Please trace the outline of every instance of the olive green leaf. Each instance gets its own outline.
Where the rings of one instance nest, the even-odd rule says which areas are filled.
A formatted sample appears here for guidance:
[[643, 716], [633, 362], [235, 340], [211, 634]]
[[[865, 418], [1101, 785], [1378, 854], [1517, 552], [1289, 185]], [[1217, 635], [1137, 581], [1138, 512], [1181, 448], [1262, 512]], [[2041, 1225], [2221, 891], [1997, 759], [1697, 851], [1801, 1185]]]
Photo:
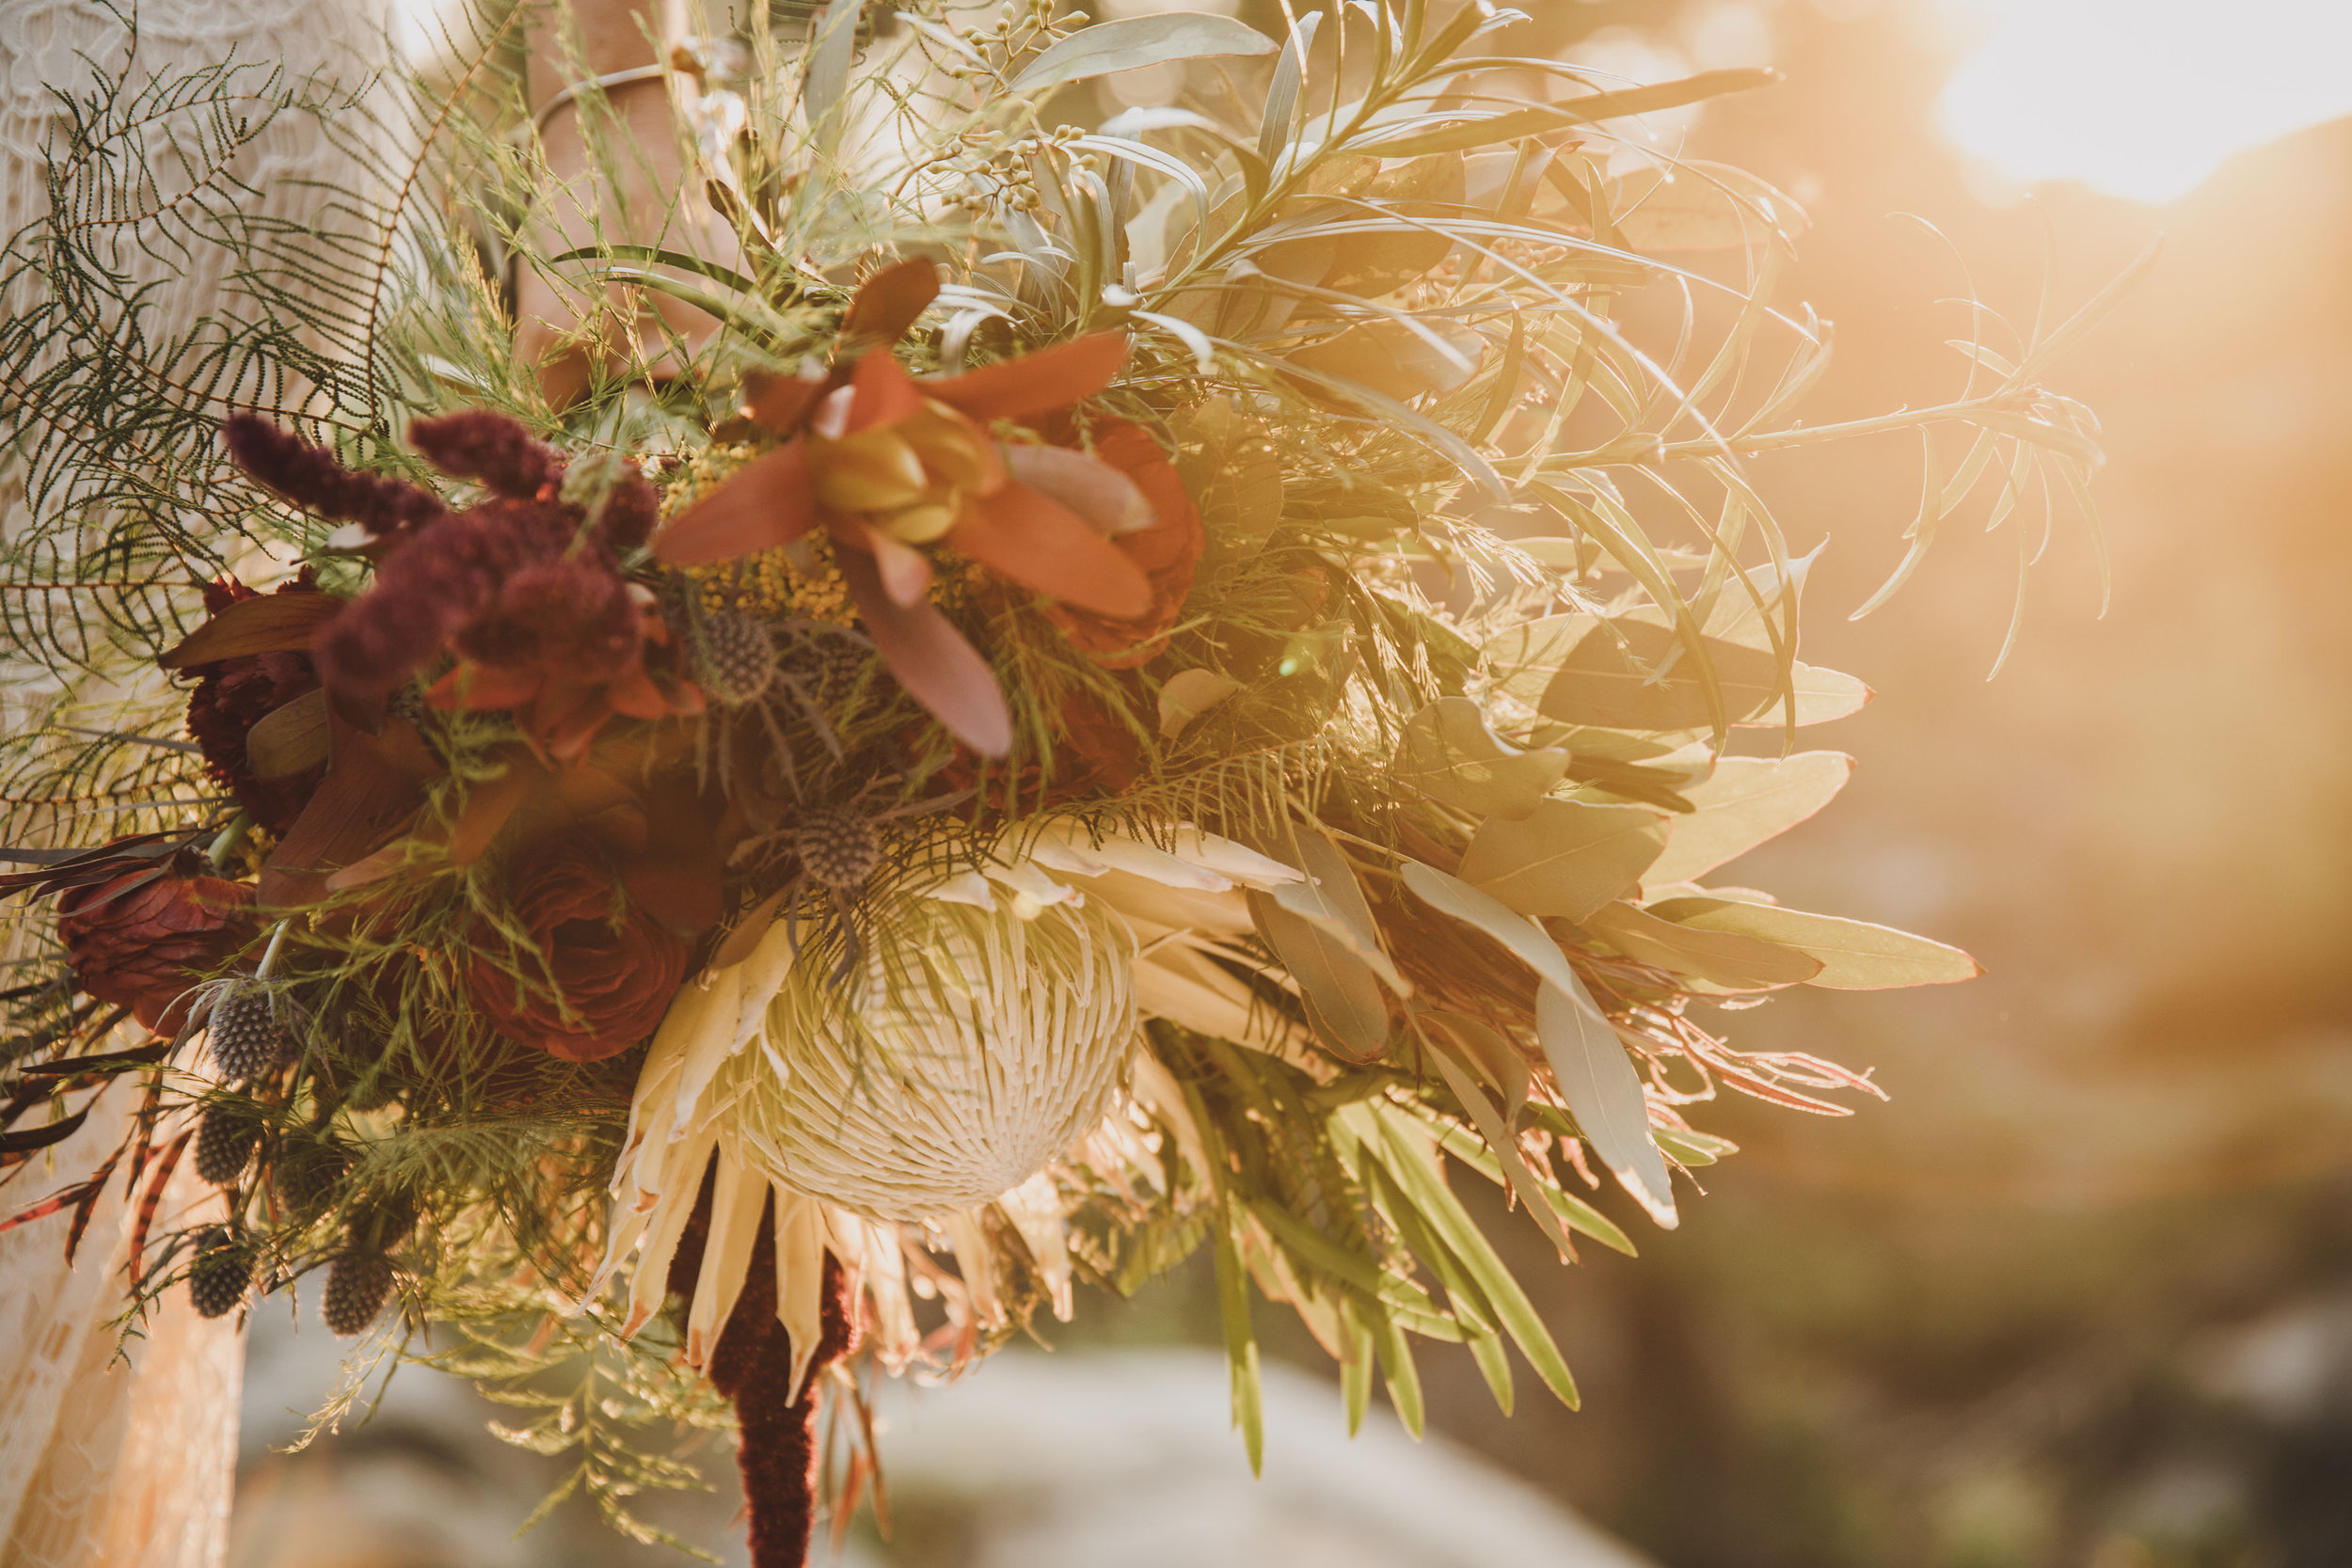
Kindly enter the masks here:
[[1645, 807], [1547, 799], [1523, 819], [1489, 819], [1473, 834], [1458, 874], [1520, 914], [1579, 920], [1631, 889], [1667, 845], [1669, 817]]
[[1523, 818], [1561, 782], [1569, 762], [1569, 752], [1557, 749], [1520, 750], [1501, 739], [1490, 728], [1479, 705], [1467, 698], [1447, 696], [1422, 708], [1406, 723], [1392, 768], [1397, 781], [1448, 805], [1482, 817]]
[[1799, 983], [1818, 977], [1825, 966], [1806, 952], [1735, 931], [1711, 930], [1681, 926], [1619, 901], [1606, 906], [1581, 922], [1584, 928], [1631, 958], [1665, 970], [1735, 990], [1752, 990]]
[[1580, 978], [1571, 974], [1569, 989], [1547, 981], [1537, 991], [1537, 1034], [1562, 1095], [1586, 1142], [1625, 1188], [1661, 1227], [1672, 1228], [1679, 1222], [1663, 1157], [1651, 1135], [1641, 1079], [1617, 1035]]
[[1666, 848], [1648, 871], [1646, 881], [1654, 888], [1689, 880], [1708, 872], [1811, 817], [1840, 791], [1852, 772], [1852, 758], [1835, 752], [1810, 752], [1779, 758], [1725, 757], [1705, 782], [1683, 786], [1681, 793], [1697, 809], [1675, 818]]
[[1984, 973], [1975, 959], [1957, 948], [1876, 924], [1724, 898], [1694, 896], [1666, 900], [1648, 909], [1657, 917], [1696, 930], [1728, 932], [1762, 939], [1813, 956], [1823, 967], [1806, 983], [1829, 989], [1875, 990], [1965, 981]]
[[1273, 40], [1230, 17], [1193, 11], [1174, 11], [1098, 23], [1060, 40], [1030, 61], [1008, 86], [1015, 93], [1040, 92], [1074, 81], [1132, 70], [1205, 57], [1270, 55], [1279, 47]]

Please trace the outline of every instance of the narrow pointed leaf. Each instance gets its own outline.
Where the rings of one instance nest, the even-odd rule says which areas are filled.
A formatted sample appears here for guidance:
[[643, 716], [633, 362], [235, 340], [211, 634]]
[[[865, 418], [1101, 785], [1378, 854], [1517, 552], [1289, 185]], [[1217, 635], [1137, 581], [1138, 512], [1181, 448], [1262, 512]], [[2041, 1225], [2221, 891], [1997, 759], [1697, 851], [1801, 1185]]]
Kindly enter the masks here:
[[1369, 1111], [1379, 1132], [1377, 1145], [1367, 1142], [1390, 1175], [1485, 1296], [1496, 1320], [1509, 1335], [1540, 1378], [1571, 1410], [1580, 1403], [1573, 1379], [1553, 1340], [1519, 1285], [1447, 1185], [1434, 1148], [1400, 1110], [1383, 1105]]
[[1649, 1130], [1646, 1102], [1639, 1076], [1613, 1029], [1581, 981], [1571, 974], [1571, 989], [1546, 982], [1538, 990], [1537, 1034], [1561, 1092], [1584, 1136], [1601, 1161], [1661, 1227], [1672, 1228], [1678, 1223], [1667, 1168]]
[[1216, 1226], [1215, 1264], [1222, 1328], [1231, 1376], [1233, 1422], [1242, 1431], [1253, 1475], [1262, 1474], [1263, 1451], [1263, 1396], [1259, 1352], [1250, 1322], [1248, 1277], [1237, 1243], [1238, 1216], [1228, 1212]]
[[1819, 959], [1823, 967], [1806, 983], [1829, 989], [1872, 990], [1962, 982], [1982, 974], [1982, 968], [1966, 953], [1946, 944], [1876, 924], [1735, 900], [1703, 897], [1674, 898], [1649, 908], [1650, 914], [1694, 929], [1738, 933], [1798, 950]]
[[1676, 974], [1734, 990], [1754, 990], [1802, 983], [1816, 978], [1822, 971], [1821, 960], [1798, 949], [1735, 931], [1704, 929], [1678, 925], [1627, 903], [1615, 902], [1585, 918], [1583, 927], [1629, 957]]
[[1263, 55], [1275, 53], [1279, 45], [1269, 37], [1230, 17], [1197, 11], [1171, 11], [1099, 23], [1061, 39], [1026, 65], [1008, 86], [1015, 93], [1041, 92], [1071, 82], [1120, 71], [1206, 57]]

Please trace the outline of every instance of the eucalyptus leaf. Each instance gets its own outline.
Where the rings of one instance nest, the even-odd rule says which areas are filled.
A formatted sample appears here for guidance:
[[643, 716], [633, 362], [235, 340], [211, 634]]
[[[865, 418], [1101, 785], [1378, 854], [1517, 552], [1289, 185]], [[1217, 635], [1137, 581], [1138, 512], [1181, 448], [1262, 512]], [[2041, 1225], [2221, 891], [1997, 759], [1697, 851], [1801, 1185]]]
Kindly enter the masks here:
[[1490, 818], [1473, 834], [1458, 875], [1522, 915], [1557, 916], [1578, 921], [1632, 888], [1667, 845], [1668, 817], [1645, 807], [1545, 799], [1524, 819]]
[[1688, 1167], [1701, 1167], [1712, 1164], [1725, 1155], [1738, 1152], [1738, 1146], [1729, 1140], [1719, 1136], [1684, 1130], [1658, 1129], [1652, 1134], [1669, 1157]]
[[1661, 1227], [1672, 1228], [1678, 1223], [1667, 1168], [1649, 1130], [1646, 1101], [1639, 1076], [1614, 1030], [1580, 979], [1571, 973], [1566, 989], [1546, 980], [1537, 995], [1537, 1034], [1557, 1085], [1584, 1138], [1607, 1168]]
[[1822, 961], [1804, 951], [1741, 932], [1684, 927], [1620, 901], [1607, 906], [1582, 920], [1583, 927], [1631, 958], [1667, 971], [1736, 990], [1756, 990], [1814, 980], [1823, 970]]
[[[1791, 665], [1788, 685], [1794, 700], [1794, 725], [1804, 727], [1842, 719], [1860, 711], [1874, 696], [1872, 689], [1856, 676], [1795, 660]], [[1770, 705], [1761, 712], [1737, 721], [1737, 727], [1762, 728], [1780, 727], [1786, 721], [1785, 709]]]
[[1806, 953], [1819, 959], [1823, 967], [1807, 983], [1828, 989], [1873, 990], [1963, 982], [1984, 973], [1968, 954], [1946, 944], [1876, 924], [1724, 898], [1692, 896], [1667, 900], [1650, 907], [1649, 913], [1696, 930], [1730, 932], [1758, 938]]
[[1344, 1060], [1360, 1063], [1376, 1059], [1384, 1052], [1390, 1029], [1387, 1009], [1373, 970], [1348, 938], [1314, 919], [1285, 908], [1268, 894], [1251, 891], [1247, 899], [1254, 923], [1298, 986], [1311, 1026], [1324, 1045]]
[[1842, 752], [1806, 752], [1778, 758], [1724, 757], [1718, 762], [1711, 777], [1680, 790], [1696, 809], [1673, 819], [1669, 842], [1645, 879], [1652, 888], [1692, 880], [1811, 817], [1837, 795], [1851, 775], [1853, 761]]
[[1589, 631], [1601, 624], [1598, 615], [1573, 612], [1544, 617], [1509, 626], [1484, 643], [1481, 653], [1493, 673], [1497, 689], [1532, 705], [1538, 702], [1563, 661]]
[[839, 135], [856, 47], [856, 24], [862, 8], [861, 0], [830, 0], [812, 28], [812, 41], [804, 68], [803, 96], [804, 113], [809, 126], [830, 140]]
[[1266, 55], [1280, 47], [1274, 40], [1232, 18], [1205, 12], [1171, 11], [1098, 23], [1059, 40], [1030, 62], [1008, 85], [1012, 93], [1042, 92], [1068, 83], [1120, 71], [1206, 57]]
[[1369, 321], [1285, 356], [1286, 363], [1316, 371], [1333, 387], [1361, 386], [1399, 401], [1458, 389], [1475, 375], [1486, 348], [1478, 333], [1442, 322], [1423, 322], [1408, 319]]
[[1241, 690], [1242, 683], [1226, 674], [1206, 669], [1189, 669], [1171, 675], [1162, 688], [1157, 701], [1157, 731], [1163, 739], [1175, 740], [1200, 716]]
[[[1575, 642], [1538, 700], [1538, 710], [1564, 722], [1629, 730], [1669, 731], [1708, 726], [1713, 720], [1705, 686], [1686, 654], [1685, 642], [1677, 630], [1637, 614], [1595, 622]], [[1782, 694], [1779, 667], [1768, 653], [1719, 639], [1698, 640], [1715, 677], [1727, 718], [1736, 722], [1753, 719], [1772, 708]], [[1671, 656], [1675, 661], [1664, 676], [1655, 674]]]
[[1573, 969], [1556, 942], [1534, 921], [1511, 910], [1491, 895], [1422, 863], [1409, 860], [1403, 862], [1400, 874], [1409, 891], [1425, 903], [1495, 939], [1546, 981], [1563, 987], [1577, 985]]
[[1406, 723], [1394, 759], [1393, 774], [1398, 782], [1452, 807], [1481, 817], [1520, 818], [1533, 812], [1560, 782], [1569, 763], [1569, 752], [1554, 748], [1521, 750], [1503, 740], [1489, 727], [1480, 705], [1465, 697], [1444, 697], [1423, 707]]

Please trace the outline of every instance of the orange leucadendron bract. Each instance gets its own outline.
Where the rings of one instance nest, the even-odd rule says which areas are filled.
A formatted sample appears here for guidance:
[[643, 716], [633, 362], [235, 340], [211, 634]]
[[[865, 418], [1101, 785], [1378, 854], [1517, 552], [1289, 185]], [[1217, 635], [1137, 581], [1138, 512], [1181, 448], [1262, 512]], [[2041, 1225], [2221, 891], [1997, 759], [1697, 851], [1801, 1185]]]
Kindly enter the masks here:
[[917, 380], [888, 351], [938, 292], [937, 273], [929, 262], [910, 261], [883, 270], [861, 289], [843, 327], [851, 350], [824, 376], [773, 380], [754, 388], [749, 417], [786, 440], [683, 511], [658, 538], [656, 555], [673, 565], [709, 563], [777, 548], [822, 525], [866, 632], [900, 684], [965, 744], [994, 757], [1010, 750], [1010, 714], [989, 665], [928, 597], [933, 567], [920, 546], [942, 543], [1018, 584], [1073, 607], [1118, 619], [1143, 616], [1152, 605], [1149, 579], [1111, 536], [1151, 525], [1153, 510], [1121, 470], [1073, 449], [999, 442], [991, 425], [1062, 410], [1103, 389], [1117, 372], [1127, 348], [1123, 334], [1095, 334], [972, 372]]

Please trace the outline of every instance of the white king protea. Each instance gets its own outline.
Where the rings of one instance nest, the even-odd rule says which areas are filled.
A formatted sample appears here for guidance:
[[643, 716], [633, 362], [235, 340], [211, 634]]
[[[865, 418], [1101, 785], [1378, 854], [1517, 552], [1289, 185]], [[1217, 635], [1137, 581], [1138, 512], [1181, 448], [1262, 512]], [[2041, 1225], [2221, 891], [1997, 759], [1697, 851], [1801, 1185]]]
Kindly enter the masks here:
[[1065, 1317], [1069, 1275], [1059, 1192], [1048, 1168], [1089, 1136], [1123, 1136], [1112, 1113], [1132, 1069], [1136, 1097], [1181, 1117], [1163, 1070], [1137, 1050], [1139, 1017], [1150, 1014], [1279, 1050], [1291, 1045], [1253, 1016], [1247, 985], [1207, 958], [1250, 927], [1245, 892], [1300, 880], [1300, 873], [1228, 841], [1181, 829], [1167, 848], [1057, 821], [1002, 858], [915, 894], [883, 895], [861, 965], [843, 976], [811, 929], [778, 922], [738, 961], [717, 966], [682, 990], [660, 1031], [635, 1093], [629, 1133], [613, 1180], [616, 1209], [604, 1277], [637, 1252], [628, 1332], [660, 1308], [667, 1270], [713, 1157], [717, 1163], [711, 1227], [688, 1328], [687, 1358], [704, 1364], [736, 1298], [770, 1193], [774, 1194], [780, 1315], [797, 1346], [817, 1342], [822, 1256], [829, 1250], [868, 1297], [884, 1362], [902, 1365], [915, 1351], [900, 1222], [927, 1221], [957, 1252], [965, 1324], [999, 1319], [983, 1213], [993, 1204], [1022, 1240]]

